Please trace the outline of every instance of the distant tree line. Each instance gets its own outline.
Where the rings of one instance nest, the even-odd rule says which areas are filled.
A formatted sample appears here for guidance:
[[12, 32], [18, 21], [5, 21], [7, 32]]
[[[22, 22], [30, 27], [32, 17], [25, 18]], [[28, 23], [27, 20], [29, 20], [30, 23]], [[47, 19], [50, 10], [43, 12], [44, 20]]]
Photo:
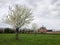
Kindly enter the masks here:
[[[7, 28], [3, 29], [0, 29], [0, 33], [15, 33], [17, 31], [15, 29]], [[36, 33], [39, 31], [37, 29], [37, 32], [34, 31], [36, 30], [26, 29], [19, 29], [19, 33]]]
[[0, 33], [15, 33], [15, 30], [14, 29], [6, 28], [4, 29], [0, 29]]

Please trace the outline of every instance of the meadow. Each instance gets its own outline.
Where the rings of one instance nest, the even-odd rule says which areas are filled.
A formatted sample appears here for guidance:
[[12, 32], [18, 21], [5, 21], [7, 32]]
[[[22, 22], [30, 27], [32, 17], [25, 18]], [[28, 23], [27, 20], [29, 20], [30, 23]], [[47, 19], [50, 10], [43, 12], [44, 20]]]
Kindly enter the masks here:
[[15, 34], [0, 34], [0, 45], [60, 45], [60, 33], [59, 35], [57, 34], [58, 35], [54, 34], [19, 34], [19, 40], [15, 40]]

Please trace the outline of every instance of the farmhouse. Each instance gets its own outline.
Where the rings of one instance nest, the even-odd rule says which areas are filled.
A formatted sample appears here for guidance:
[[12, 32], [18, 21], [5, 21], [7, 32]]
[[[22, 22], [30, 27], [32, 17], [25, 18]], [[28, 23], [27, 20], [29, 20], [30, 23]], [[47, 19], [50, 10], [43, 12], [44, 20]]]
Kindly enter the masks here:
[[46, 27], [42, 27], [37, 31], [40, 33], [46, 33], [47, 31]]

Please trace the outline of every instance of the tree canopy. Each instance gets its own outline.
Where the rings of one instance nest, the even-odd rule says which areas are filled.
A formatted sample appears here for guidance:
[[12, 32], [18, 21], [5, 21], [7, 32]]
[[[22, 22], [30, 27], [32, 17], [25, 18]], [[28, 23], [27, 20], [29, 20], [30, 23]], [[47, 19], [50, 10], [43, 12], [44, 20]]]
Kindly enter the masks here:
[[30, 10], [28, 7], [21, 5], [15, 5], [15, 7], [9, 7], [8, 15], [6, 19], [6, 23], [10, 24], [11, 25], [16, 28], [19, 27], [20, 27], [31, 22], [33, 19], [31, 18], [33, 17], [32, 14], [31, 8]]

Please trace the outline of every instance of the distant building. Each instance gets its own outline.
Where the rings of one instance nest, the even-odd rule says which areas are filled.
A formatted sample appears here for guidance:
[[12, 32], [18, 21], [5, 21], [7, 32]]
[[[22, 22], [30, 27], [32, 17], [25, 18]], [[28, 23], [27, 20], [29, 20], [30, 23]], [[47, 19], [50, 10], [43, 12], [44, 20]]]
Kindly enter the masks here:
[[47, 30], [47, 32], [52, 32], [52, 30]]
[[47, 31], [46, 27], [42, 27], [37, 31], [40, 33], [46, 33]]

